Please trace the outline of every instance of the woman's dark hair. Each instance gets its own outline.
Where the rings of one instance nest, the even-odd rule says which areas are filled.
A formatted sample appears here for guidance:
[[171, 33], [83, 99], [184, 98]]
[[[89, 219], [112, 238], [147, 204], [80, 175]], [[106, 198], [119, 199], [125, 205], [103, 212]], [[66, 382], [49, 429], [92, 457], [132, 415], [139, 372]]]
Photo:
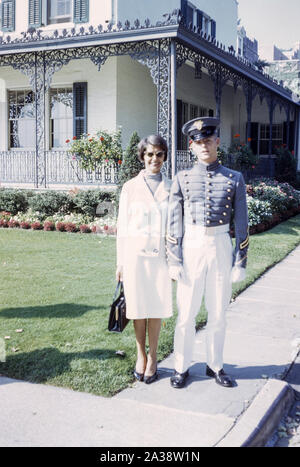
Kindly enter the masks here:
[[160, 147], [164, 152], [165, 154], [164, 161], [168, 160], [167, 159], [168, 149], [167, 143], [165, 139], [158, 135], [149, 135], [141, 140], [138, 145], [138, 158], [142, 163], [144, 160], [144, 156], [146, 149], [147, 145], [149, 144]]

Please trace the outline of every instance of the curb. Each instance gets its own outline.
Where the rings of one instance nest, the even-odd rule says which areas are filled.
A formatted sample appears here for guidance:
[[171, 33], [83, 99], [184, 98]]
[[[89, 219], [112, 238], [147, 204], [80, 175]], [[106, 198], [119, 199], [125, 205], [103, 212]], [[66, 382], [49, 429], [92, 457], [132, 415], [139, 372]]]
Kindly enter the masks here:
[[294, 401], [294, 392], [291, 386], [284, 381], [276, 380], [269, 380], [255, 398], [250, 406], [229, 432], [215, 447], [264, 447], [268, 440], [272, 435], [278, 424], [286, 412], [287, 412]]

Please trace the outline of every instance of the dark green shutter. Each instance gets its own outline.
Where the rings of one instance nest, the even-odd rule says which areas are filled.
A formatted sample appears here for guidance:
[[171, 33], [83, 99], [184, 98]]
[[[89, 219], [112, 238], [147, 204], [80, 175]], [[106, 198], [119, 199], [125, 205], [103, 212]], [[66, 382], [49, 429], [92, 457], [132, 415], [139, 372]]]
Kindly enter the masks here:
[[199, 10], [196, 11], [197, 15], [197, 27], [201, 30], [202, 30], [203, 20], [203, 12]]
[[15, 0], [2, 0], [1, 9], [1, 27], [2, 31], [6, 32], [10, 32], [15, 30]]
[[42, 0], [29, 0], [29, 26], [32, 27], [41, 27]]
[[80, 139], [81, 135], [88, 133], [87, 132], [87, 85], [86, 81], [81, 83], [74, 83], [73, 86], [73, 135]]
[[[256, 122], [251, 122], [251, 127], [250, 136], [251, 140], [250, 147], [254, 154], [257, 155], [258, 153], [259, 132], [259, 124]], [[246, 135], [247, 133], [247, 126], [246, 128]]]
[[89, 21], [89, 0], [74, 0], [74, 23], [85, 23]]
[[214, 40], [216, 37], [216, 22], [213, 20], [211, 20], [211, 36]]
[[183, 120], [183, 104], [181, 100], [177, 99], [177, 149], [179, 150], [183, 150], [182, 132]]
[[187, 10], [186, 23], [188, 27], [191, 25], [193, 26], [194, 24], [194, 9], [188, 5], [187, 6]]

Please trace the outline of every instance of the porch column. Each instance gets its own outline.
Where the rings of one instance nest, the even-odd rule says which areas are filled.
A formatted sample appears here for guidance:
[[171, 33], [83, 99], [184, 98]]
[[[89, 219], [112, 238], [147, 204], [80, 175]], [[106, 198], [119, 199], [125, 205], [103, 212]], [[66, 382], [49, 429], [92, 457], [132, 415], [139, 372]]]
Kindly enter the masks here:
[[46, 71], [44, 54], [35, 53], [35, 58], [34, 77], [32, 77], [32, 87], [35, 94], [35, 109], [36, 131], [36, 169], [35, 184], [36, 188], [41, 186], [46, 187], [46, 171], [45, 148], [45, 95], [46, 91], [45, 86], [45, 77]]
[[273, 141], [272, 136], [273, 124], [274, 112], [276, 105], [273, 95], [270, 95], [267, 100], [269, 109], [269, 115], [270, 129], [269, 148], [268, 152], [269, 156], [272, 155], [272, 151]]
[[176, 89], [176, 75], [177, 71], [176, 48], [176, 43], [173, 39], [171, 42], [171, 174], [173, 179], [177, 172], [177, 110]]
[[252, 112], [253, 102], [257, 94], [257, 89], [253, 87], [252, 83], [246, 82], [244, 83], [243, 84], [243, 88], [246, 100], [247, 117], [246, 136], [246, 141], [249, 148], [251, 144], [250, 140], [251, 136], [251, 132]]
[[286, 139], [285, 143], [286, 143], [288, 149], [290, 149], [290, 106], [288, 103], [285, 107], [287, 119], [286, 124]]
[[297, 166], [297, 170], [300, 171], [300, 110], [299, 106], [295, 106], [294, 115], [295, 113], [295, 154], [297, 158], [298, 163]]

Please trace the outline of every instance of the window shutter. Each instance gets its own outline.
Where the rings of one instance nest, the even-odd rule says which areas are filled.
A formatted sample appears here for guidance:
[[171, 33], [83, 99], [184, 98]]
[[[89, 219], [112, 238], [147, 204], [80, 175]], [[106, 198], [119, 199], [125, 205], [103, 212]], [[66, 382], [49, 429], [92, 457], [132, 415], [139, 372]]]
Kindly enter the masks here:
[[194, 23], [194, 18], [193, 20], [194, 13], [194, 9], [188, 5], [187, 8], [187, 12], [186, 21], [188, 28], [190, 25], [190, 23], [193, 27]]
[[214, 110], [213, 109], [209, 109], [208, 113], [209, 117], [214, 117]]
[[74, 83], [73, 86], [73, 136], [80, 138], [82, 134], [87, 134], [87, 85], [86, 81], [81, 83]]
[[183, 108], [182, 101], [178, 99], [177, 100], [177, 148], [178, 150], [182, 150], [183, 149], [182, 144], [182, 136], [183, 116]]
[[29, 0], [29, 26], [32, 27], [40, 27], [41, 25], [41, 18], [42, 4], [42, 0]]
[[187, 14], [187, 0], [181, 0], [181, 5], [180, 9], [183, 17], [186, 18]]
[[212, 38], [216, 38], [216, 22], [213, 20], [211, 20], [211, 36]]
[[74, 23], [85, 23], [89, 21], [89, 0], [74, 0]]
[[11, 32], [15, 30], [15, 0], [3, 0], [1, 6], [1, 27], [2, 31], [7, 32]]
[[202, 30], [203, 22], [203, 12], [199, 10], [197, 10], [197, 27], [201, 30]]
[[[251, 129], [250, 134], [251, 140], [250, 147], [254, 154], [257, 155], [258, 153], [259, 128], [259, 124], [256, 122], [251, 122]], [[247, 127], [246, 130], [247, 132]]]

